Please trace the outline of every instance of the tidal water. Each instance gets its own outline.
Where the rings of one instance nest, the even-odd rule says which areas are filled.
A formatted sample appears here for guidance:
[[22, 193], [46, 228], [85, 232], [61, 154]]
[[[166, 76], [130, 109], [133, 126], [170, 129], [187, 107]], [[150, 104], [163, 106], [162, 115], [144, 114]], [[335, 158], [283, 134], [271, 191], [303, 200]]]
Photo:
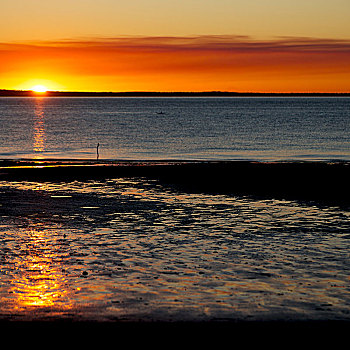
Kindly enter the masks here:
[[[163, 321], [237, 320], [350, 320], [350, 208], [305, 201], [205, 193], [189, 193], [147, 178], [130, 177], [83, 181], [0, 181], [0, 320], [70, 320], [109, 321], [122, 320]], [[39, 98], [0, 98], [0, 159], [96, 159], [96, 145], [100, 143], [99, 154], [101, 160], [250, 160], [267, 161], [290, 160], [350, 160], [350, 98], [55, 98]]]
[[206, 160], [350, 160], [350, 97], [304, 97], [294, 98], [290, 97], [196, 98], [59, 98], [32, 97], [34, 98], [0, 98], [0, 159], [17, 159], [26, 158], [47, 159], [51, 158], [96, 159], [96, 145], [100, 143], [99, 152], [100, 159], [145, 160], [173, 159]]
[[0, 182], [0, 320], [80, 320], [111, 321], [119, 320], [150, 321], [249, 320], [350, 320], [350, 211], [339, 207], [321, 206], [304, 202], [219, 195], [185, 193], [144, 178], [120, 178], [102, 181], [72, 182]]

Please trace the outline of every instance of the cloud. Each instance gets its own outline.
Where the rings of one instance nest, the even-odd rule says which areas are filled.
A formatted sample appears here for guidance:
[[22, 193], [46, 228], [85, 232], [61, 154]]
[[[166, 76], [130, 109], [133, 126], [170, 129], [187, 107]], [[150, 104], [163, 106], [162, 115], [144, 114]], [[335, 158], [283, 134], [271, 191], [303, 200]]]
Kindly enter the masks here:
[[174, 37], [138, 37], [92, 38], [70, 40], [12, 43], [0, 43], [0, 73], [29, 72], [55, 73], [73, 77], [105, 77], [105, 79], [120, 78], [131, 81], [151, 79], [163, 79], [163, 87], [167, 80], [170, 87], [175, 80], [180, 84], [181, 78], [185, 84], [196, 81], [198, 85], [211, 81], [216, 83], [215, 87], [221, 89], [216, 85], [229, 86], [237, 81], [246, 82], [260, 81], [261, 84], [284, 79], [312, 79], [317, 76], [318, 81], [323, 77], [329, 81], [331, 75], [334, 87], [339, 81], [343, 87], [350, 74], [350, 40], [312, 38], [281, 37], [273, 40], [258, 40], [245, 36], [227, 36], [214, 35], [210, 36]]
[[86, 49], [92, 49], [122, 51], [132, 51], [137, 50], [159, 52], [198, 51], [259, 52], [317, 52], [321, 53], [330, 52], [350, 52], [350, 40], [313, 38], [307, 37], [280, 37], [273, 40], [255, 40], [247, 36], [211, 35], [204, 36], [175, 37], [175, 36], [134, 37], [98, 38], [89, 38], [77, 40], [45, 41], [17, 43], [0, 43], [0, 50], [39, 50], [45, 48], [50, 48], [63, 49], [72, 48], [81, 50]]

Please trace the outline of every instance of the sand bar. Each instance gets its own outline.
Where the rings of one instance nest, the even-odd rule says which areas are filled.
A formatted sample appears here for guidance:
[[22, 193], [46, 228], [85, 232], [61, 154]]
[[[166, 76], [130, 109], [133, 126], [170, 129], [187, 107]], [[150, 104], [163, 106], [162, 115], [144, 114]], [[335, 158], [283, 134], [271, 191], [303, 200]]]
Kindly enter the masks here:
[[263, 162], [241, 161], [173, 161], [169, 160], [159, 161], [116, 161], [56, 160], [37, 161], [31, 160], [16, 161], [4, 160], [0, 162], [0, 180], [9, 181], [63, 181], [101, 179], [128, 177], [145, 177], [158, 180], [165, 184], [191, 192], [198, 192], [240, 195], [248, 195], [289, 199], [312, 200], [338, 205], [350, 205], [350, 193], [348, 183], [350, 176], [350, 163], [341, 161], [329, 162]]

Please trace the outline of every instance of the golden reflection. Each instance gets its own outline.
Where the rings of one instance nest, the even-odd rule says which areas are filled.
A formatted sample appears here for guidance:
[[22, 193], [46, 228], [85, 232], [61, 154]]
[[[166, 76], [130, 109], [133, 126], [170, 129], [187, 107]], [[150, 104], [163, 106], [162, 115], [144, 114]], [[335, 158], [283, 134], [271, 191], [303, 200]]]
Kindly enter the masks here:
[[13, 296], [13, 309], [18, 312], [26, 312], [33, 311], [38, 312], [41, 310], [49, 308], [53, 312], [60, 312], [72, 309], [71, 295], [73, 291], [68, 286], [68, 282], [63, 268], [59, 263], [59, 258], [52, 246], [52, 232], [46, 230], [32, 229], [27, 232], [27, 239], [21, 248], [21, 252], [18, 255], [14, 263], [18, 272], [17, 279], [12, 281], [10, 292]]
[[46, 138], [45, 131], [44, 108], [44, 99], [40, 98], [36, 98], [35, 112], [34, 121], [34, 132], [33, 149], [35, 153], [35, 158], [41, 158], [40, 152], [41, 153], [45, 151], [45, 142]]

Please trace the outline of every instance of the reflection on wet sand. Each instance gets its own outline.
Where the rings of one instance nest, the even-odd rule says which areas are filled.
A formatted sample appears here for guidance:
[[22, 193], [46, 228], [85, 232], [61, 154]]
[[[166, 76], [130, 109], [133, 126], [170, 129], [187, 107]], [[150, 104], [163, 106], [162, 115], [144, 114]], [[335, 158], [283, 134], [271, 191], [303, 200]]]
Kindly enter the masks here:
[[8, 292], [11, 297], [7, 302], [7, 307], [20, 316], [29, 317], [41, 317], [49, 311], [50, 316], [61, 315], [72, 309], [72, 291], [68, 283], [65, 271], [60, 262], [62, 255], [58, 250], [59, 245], [53, 231], [46, 228], [39, 224], [17, 231], [17, 243], [12, 254], [9, 254], [8, 262], [12, 267], [11, 271], [7, 271], [8, 283], [9, 288]]
[[3, 223], [0, 227], [0, 263], [6, 288], [0, 286], [0, 319], [8, 316], [34, 318], [47, 317], [107, 320], [204, 320], [221, 318], [238, 319], [349, 319], [350, 292], [348, 286], [350, 273], [349, 262], [349, 210], [332, 207], [320, 207], [305, 203], [273, 199], [265, 200], [224, 195], [191, 194], [172, 190], [150, 180], [121, 178], [106, 181], [70, 182], [0, 182], [0, 215]]
[[37, 97], [35, 100], [35, 104], [34, 127], [34, 133], [33, 146], [33, 150], [35, 154], [34, 157], [35, 159], [42, 158], [41, 153], [45, 151], [45, 143], [46, 139], [45, 128], [44, 107], [44, 103], [43, 98]]

